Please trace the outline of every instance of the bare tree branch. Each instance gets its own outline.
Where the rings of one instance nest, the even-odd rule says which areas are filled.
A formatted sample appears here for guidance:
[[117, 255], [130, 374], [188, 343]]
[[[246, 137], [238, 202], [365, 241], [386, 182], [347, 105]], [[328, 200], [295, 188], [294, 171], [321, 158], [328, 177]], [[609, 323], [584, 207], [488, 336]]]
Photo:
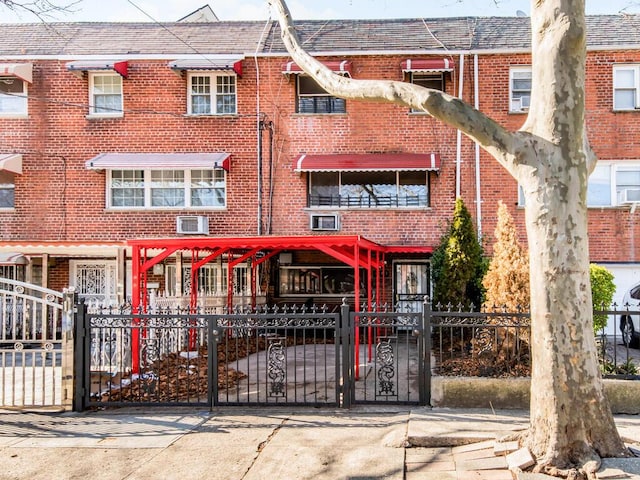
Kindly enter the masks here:
[[28, 1], [0, 0], [0, 4], [4, 5], [8, 9], [17, 13], [24, 13], [28, 15], [32, 15], [41, 21], [45, 23], [52, 20], [56, 20], [57, 13], [72, 13], [76, 11], [72, 8], [79, 4], [82, 0], [76, 0], [62, 4], [48, 0], [32, 0]]

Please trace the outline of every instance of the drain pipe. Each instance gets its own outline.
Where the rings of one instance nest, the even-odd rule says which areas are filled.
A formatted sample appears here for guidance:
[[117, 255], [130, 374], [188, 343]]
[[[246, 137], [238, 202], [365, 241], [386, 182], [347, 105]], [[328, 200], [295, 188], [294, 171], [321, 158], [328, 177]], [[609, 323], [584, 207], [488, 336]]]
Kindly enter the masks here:
[[[462, 132], [459, 130], [457, 130], [456, 155], [456, 183], [455, 187], [456, 199], [461, 196], [461, 152]], [[459, 91], [458, 96], [461, 100], [463, 96], [464, 78], [464, 55], [460, 53], [459, 78]]]
[[[475, 169], [476, 191], [476, 208], [477, 234], [479, 240], [482, 240], [482, 203], [480, 187], [481, 187], [480, 170], [480, 147], [479, 143], [475, 142]], [[474, 54], [474, 107], [479, 111], [479, 89], [478, 80], [479, 76], [478, 59], [478, 54]]]

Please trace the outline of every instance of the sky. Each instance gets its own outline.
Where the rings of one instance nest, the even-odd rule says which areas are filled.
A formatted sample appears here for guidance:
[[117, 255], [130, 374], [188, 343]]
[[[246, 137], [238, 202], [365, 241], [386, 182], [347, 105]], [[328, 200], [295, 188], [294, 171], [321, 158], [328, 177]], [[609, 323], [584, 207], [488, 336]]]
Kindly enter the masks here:
[[[460, 16], [514, 16], [518, 14], [529, 14], [531, 0], [320, 0], [287, 0], [294, 20], [299, 19], [402, 18], [426, 18]], [[71, 13], [64, 14], [59, 12], [46, 19], [50, 21], [74, 22], [79, 21], [150, 21], [169, 22], [177, 20], [208, 3], [221, 20], [265, 20], [269, 18], [269, 11], [266, 0], [191, 0], [78, 0], [71, 8]], [[640, 0], [586, 0], [587, 14], [640, 13]], [[38, 18], [28, 13], [11, 11], [0, 1], [0, 23], [21, 23], [39, 22]], [[71, 4], [73, 0], [48, 0], [54, 4], [61, 5]]]

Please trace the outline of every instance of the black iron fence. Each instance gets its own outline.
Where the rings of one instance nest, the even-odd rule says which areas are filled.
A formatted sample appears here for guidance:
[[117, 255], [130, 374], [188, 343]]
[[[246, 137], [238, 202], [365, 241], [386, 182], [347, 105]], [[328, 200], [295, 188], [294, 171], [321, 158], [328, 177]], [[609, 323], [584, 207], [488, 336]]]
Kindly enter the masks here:
[[[349, 406], [355, 403], [429, 404], [431, 375], [503, 377], [531, 375], [529, 312], [486, 311], [470, 312], [450, 308], [433, 310], [426, 301], [421, 312], [409, 312], [383, 308], [354, 313], [345, 302], [339, 313], [330, 313], [326, 307], [280, 306], [238, 310], [228, 314], [209, 314], [180, 310], [160, 310], [153, 312], [132, 312], [130, 308], [89, 311], [83, 303], [76, 304], [75, 337], [76, 367], [75, 409], [132, 405], [268, 405]], [[630, 347], [638, 341], [633, 326], [640, 313], [627, 307], [594, 312], [606, 316], [617, 328], [597, 335], [603, 375], [637, 380], [640, 351]]]

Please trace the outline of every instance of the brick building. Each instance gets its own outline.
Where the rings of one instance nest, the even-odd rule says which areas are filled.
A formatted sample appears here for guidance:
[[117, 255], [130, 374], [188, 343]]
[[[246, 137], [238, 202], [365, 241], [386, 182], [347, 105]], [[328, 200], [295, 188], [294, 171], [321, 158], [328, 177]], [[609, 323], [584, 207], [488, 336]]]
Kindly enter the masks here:
[[[429, 294], [429, 256], [442, 234], [457, 195], [462, 195], [490, 251], [498, 200], [505, 201], [524, 235], [524, 210], [515, 181], [470, 140], [427, 115], [398, 106], [346, 101], [326, 94], [291, 62], [280, 40], [275, 22], [176, 23], [167, 25], [147, 23], [63, 23], [47, 25], [2, 25], [0, 36], [0, 273], [59, 290], [71, 284], [86, 298], [114, 303], [148, 290], [148, 302], [222, 306], [228, 303], [324, 302], [335, 305], [346, 295], [356, 303], [402, 301], [405, 308], [415, 308], [421, 295]], [[397, 20], [300, 21], [297, 25], [303, 45], [336, 72], [360, 79], [386, 79], [416, 83], [457, 95], [513, 130], [526, 119], [531, 85], [529, 19], [504, 17]], [[590, 250], [592, 261], [605, 264], [615, 273], [619, 296], [640, 278], [640, 137], [640, 16], [599, 16], [588, 18], [587, 121], [592, 146], [601, 161], [589, 182]]]

